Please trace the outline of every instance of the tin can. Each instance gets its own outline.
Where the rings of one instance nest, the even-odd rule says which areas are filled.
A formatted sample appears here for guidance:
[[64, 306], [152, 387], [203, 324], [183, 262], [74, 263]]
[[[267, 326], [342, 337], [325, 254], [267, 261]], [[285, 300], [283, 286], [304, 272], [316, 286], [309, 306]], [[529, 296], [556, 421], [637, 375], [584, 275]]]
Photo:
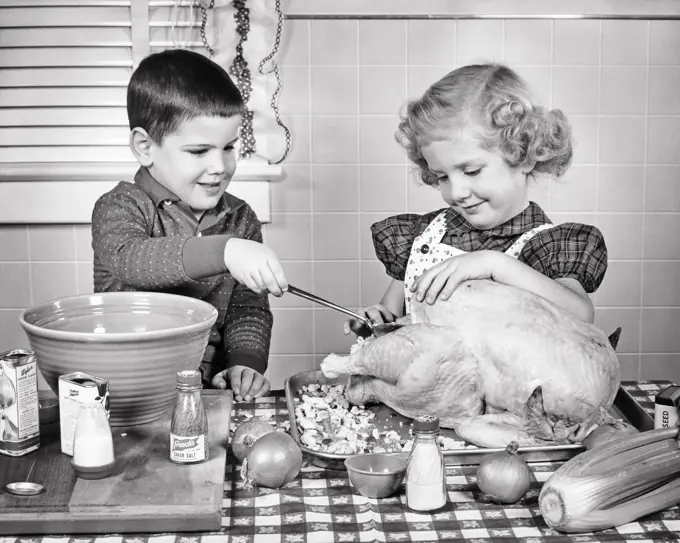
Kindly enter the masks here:
[[109, 413], [109, 391], [107, 379], [94, 376], [81, 372], [74, 372], [59, 376], [58, 387], [60, 418], [61, 446], [62, 453], [73, 456], [73, 448], [77, 418], [82, 404], [92, 402], [98, 402], [103, 405], [108, 417]]
[[16, 349], [0, 354], [0, 453], [10, 456], [21, 456], [39, 448], [40, 444], [39, 419], [39, 408], [37, 384], [37, 365], [35, 353], [31, 351]]
[[655, 396], [655, 428], [664, 428], [678, 426], [679, 421], [678, 410], [678, 405], [680, 402], [680, 386], [671, 385], [667, 388]]

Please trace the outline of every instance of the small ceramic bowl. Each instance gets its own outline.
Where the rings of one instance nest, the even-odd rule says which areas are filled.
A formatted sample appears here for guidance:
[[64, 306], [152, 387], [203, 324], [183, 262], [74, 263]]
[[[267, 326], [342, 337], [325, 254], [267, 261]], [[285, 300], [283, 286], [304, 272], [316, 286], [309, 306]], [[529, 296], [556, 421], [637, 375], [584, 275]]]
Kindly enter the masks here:
[[368, 498], [384, 498], [392, 495], [398, 491], [404, 480], [407, 464], [406, 457], [399, 455], [374, 453], [376, 454], [361, 454], [348, 457], [344, 462], [351, 483], [359, 493]]

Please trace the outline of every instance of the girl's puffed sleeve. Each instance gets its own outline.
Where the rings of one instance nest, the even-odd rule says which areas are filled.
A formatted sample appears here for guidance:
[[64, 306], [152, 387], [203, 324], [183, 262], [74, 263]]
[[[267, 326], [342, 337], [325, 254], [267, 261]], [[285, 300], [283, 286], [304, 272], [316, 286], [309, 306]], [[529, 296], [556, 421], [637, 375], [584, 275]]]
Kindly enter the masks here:
[[525, 263], [545, 275], [554, 279], [563, 278], [572, 278], [578, 280], [587, 293], [593, 293], [598, 289], [604, 278], [608, 264], [608, 252], [603, 235], [595, 226], [576, 223], [564, 223], [539, 233], [529, 240], [519, 255], [519, 260]]
[[373, 242], [377, 258], [385, 266], [386, 272], [392, 278], [403, 281], [404, 279], [412, 245], [417, 234], [418, 224], [422, 217], [415, 214], [403, 214], [389, 217], [372, 225], [371, 229]]

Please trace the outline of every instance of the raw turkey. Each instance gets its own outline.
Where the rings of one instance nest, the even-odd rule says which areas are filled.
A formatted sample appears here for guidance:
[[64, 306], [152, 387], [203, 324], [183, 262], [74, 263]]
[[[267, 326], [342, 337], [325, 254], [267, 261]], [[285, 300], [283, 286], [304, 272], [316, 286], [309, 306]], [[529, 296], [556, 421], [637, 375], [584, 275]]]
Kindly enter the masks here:
[[439, 300], [433, 305], [414, 302], [406, 325], [384, 336], [364, 342], [348, 356], [328, 355], [320, 366], [327, 378], [350, 374], [347, 389], [348, 401], [357, 405], [381, 402], [408, 417], [429, 413], [438, 416], [442, 427], [454, 429], [461, 438], [480, 447], [503, 447], [513, 440], [523, 446], [560, 444], [578, 442], [600, 423], [617, 423], [608, 413], [620, 384], [620, 370], [616, 354], [606, 335], [597, 327], [573, 317], [543, 298], [532, 293], [488, 280], [462, 282], [447, 302]]

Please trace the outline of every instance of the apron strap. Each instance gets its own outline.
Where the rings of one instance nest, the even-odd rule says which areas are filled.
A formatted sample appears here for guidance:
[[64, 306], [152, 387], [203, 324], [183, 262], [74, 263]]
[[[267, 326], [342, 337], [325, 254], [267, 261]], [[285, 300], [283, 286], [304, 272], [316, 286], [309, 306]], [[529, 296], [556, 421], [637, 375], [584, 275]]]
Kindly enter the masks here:
[[414, 239], [414, 243], [411, 250], [420, 250], [420, 246], [416, 247], [416, 245], [423, 241], [432, 245], [441, 242], [446, 232], [446, 210], [437, 215], [435, 218], [426, 228], [421, 234]]
[[[421, 234], [414, 239], [407, 264], [404, 282], [405, 305], [406, 313], [410, 313], [410, 302], [412, 294], [409, 290], [416, 277], [429, 267], [433, 261], [434, 253], [445, 234], [447, 229], [446, 214], [446, 210], [435, 217]], [[458, 249], [451, 247], [450, 250], [458, 252]]]

